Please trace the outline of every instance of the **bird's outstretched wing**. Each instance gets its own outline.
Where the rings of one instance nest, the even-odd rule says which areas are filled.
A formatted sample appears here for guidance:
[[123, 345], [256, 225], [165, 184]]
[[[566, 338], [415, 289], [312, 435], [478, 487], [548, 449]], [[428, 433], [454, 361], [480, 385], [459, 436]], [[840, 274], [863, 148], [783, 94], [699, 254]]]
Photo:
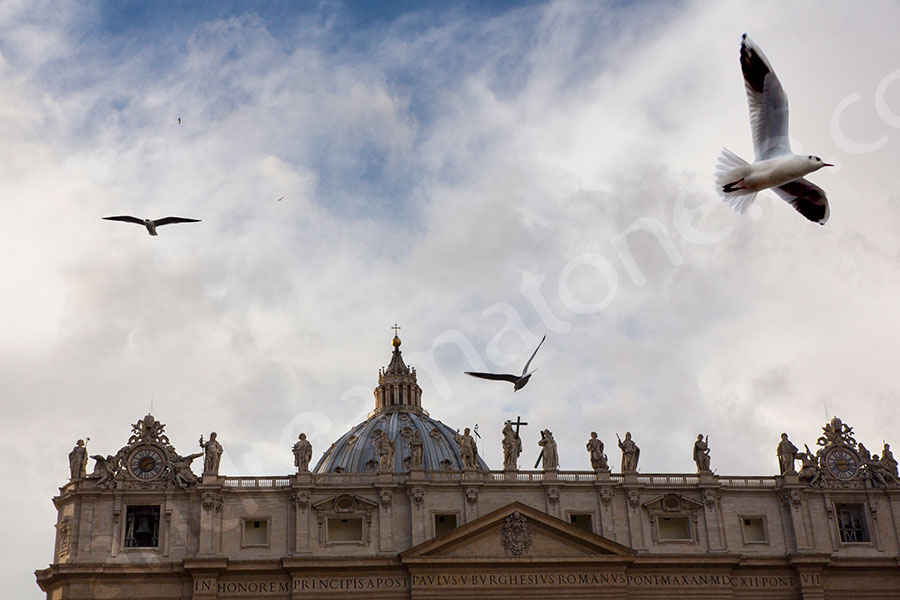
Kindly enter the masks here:
[[824, 225], [827, 221], [830, 215], [829, 207], [826, 194], [822, 189], [804, 178], [801, 178], [772, 189], [775, 193], [790, 204], [805, 217], [811, 221]]
[[546, 338], [546, 335], [544, 335], [533, 353], [527, 362], [522, 372], [522, 375], [525, 375], [528, 371], [529, 366], [536, 354], [539, 349]]
[[178, 223], [199, 222], [199, 219], [195, 219], [179, 217], [173, 217], [168, 217], [157, 219], [153, 221], [154, 225], [159, 226], [170, 224]]
[[748, 102], [756, 161], [791, 153], [788, 135], [788, 100], [783, 88], [768, 60], [760, 49], [745, 33], [742, 38], [740, 53], [740, 60]]
[[145, 220], [131, 216], [124, 215], [120, 216], [116, 216], [104, 217], [101, 219], [115, 221], [120, 221], [144, 225], [144, 221]]
[[481, 378], [491, 380], [498, 380], [507, 381], [512, 383], [516, 383], [520, 377], [515, 375], [509, 374], [481, 373], [483, 372], [468, 372], [468, 371], [464, 373], [474, 377]]

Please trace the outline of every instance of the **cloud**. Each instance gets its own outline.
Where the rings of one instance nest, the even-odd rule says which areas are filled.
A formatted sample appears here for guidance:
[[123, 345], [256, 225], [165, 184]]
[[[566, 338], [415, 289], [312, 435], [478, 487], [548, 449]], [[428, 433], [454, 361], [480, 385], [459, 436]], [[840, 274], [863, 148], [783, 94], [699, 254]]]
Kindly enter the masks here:
[[[527, 422], [522, 464], [533, 463], [539, 429], [553, 430], [564, 469], [587, 469], [586, 439], [596, 429], [616, 465], [615, 434], [630, 430], [641, 447], [643, 472], [693, 471], [689, 450], [697, 432], [709, 433], [713, 468], [724, 474], [774, 473], [777, 435], [786, 430], [797, 445], [816, 439], [827, 409], [845, 418], [865, 443], [889, 438], [898, 425], [889, 408], [899, 392], [891, 376], [896, 347], [897, 184], [892, 178], [900, 134], [877, 113], [876, 89], [895, 66], [897, 40], [883, 33], [897, 8], [885, 5], [853, 19], [857, 26], [847, 32], [848, 8], [761, 4], [750, 14], [738, 7], [703, 4], [628, 6], [558, 2], [483, 12], [428, 9], [366, 26], [332, 5], [274, 21], [262, 8], [189, 15], [166, 29], [154, 19], [122, 29], [103, 12], [68, 3], [57, 13], [5, 2], [0, 13], [0, 174], [8, 200], [0, 231], [6, 293], [0, 300], [0, 369], [12, 430], [0, 447], [9, 459], [2, 475], [20, 481], [22, 464], [28, 471], [27, 503], [5, 508], [13, 535], [30, 543], [10, 572], [24, 573], [50, 560], [51, 496], [66, 475], [64, 458], [76, 438], [90, 436], [92, 450], [114, 452], [150, 405], [182, 454], [194, 450], [199, 434], [218, 431], [226, 474], [276, 474], [291, 471], [290, 444], [301, 430], [310, 434], [315, 458], [371, 409], [378, 368], [389, 361], [390, 324], [399, 321], [407, 361], [417, 367], [427, 410], [453, 428], [480, 424], [483, 457], [497, 467], [501, 422], [520, 414]], [[722, 144], [749, 156], [751, 145], [736, 47], [744, 29], [767, 51], [792, 100], [792, 134], [803, 147], [840, 160], [840, 171], [814, 175], [832, 198], [832, 220], [824, 229], [806, 222], [772, 194], [759, 195], [757, 218], [739, 218], [717, 201], [708, 176]], [[506, 386], [464, 377], [469, 367], [518, 368], [546, 332], [534, 379], [514, 396]], [[888, 135], [879, 151], [856, 155], [842, 150], [827, 128], [834, 108], [850, 93], [861, 94], [840, 123], [862, 140]], [[202, 223], [162, 227], [156, 239], [134, 225], [101, 221], [103, 215], [202, 217]], [[38, 596], [33, 583], [17, 578], [16, 597]], [[883, 96], [896, 113], [896, 93]]]

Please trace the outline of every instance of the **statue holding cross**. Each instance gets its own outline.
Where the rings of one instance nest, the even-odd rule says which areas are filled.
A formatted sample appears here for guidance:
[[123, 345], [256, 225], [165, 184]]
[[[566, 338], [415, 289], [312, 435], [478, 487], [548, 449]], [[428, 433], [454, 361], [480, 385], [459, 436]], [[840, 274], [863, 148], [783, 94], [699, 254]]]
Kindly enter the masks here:
[[[519, 416], [515, 422], [507, 420], [502, 431], [503, 436], [502, 445], [504, 456], [504, 470], [517, 470], [517, 460], [522, 451], [522, 445], [519, 430], [520, 426], [525, 426], [528, 422], [522, 422]], [[515, 424], [515, 430], [512, 428]]]

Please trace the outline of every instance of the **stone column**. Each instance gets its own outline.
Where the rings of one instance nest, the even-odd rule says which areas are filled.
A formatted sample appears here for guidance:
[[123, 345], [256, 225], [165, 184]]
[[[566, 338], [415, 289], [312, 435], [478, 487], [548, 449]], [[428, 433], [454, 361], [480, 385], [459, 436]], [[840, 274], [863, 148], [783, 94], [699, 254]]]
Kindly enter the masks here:
[[830, 555], [821, 553], [808, 553], [810, 554], [794, 555], [790, 560], [796, 571], [800, 584], [800, 596], [801, 600], [825, 600], [822, 570], [830, 560]]
[[202, 559], [194, 558], [189, 558], [184, 560], [184, 564], [185, 570], [191, 574], [193, 578], [192, 591], [192, 600], [214, 600], [217, 598], [218, 584], [217, 580], [220, 573], [226, 569], [227, 565], [227, 559], [223, 558]]
[[425, 488], [418, 485], [407, 487], [407, 495], [409, 496], [411, 537], [413, 546], [423, 542], [427, 539], [427, 512], [425, 508]]
[[302, 487], [297, 485], [292, 493], [290, 501], [294, 519], [293, 523], [294, 529], [294, 555], [303, 555], [311, 553], [310, 543], [310, 517], [309, 510], [311, 495], [311, 488], [307, 487]]
[[626, 513], [630, 538], [627, 543], [623, 542], [635, 550], [645, 550], [648, 544], [644, 538], [644, 531], [640, 500], [641, 498], [640, 492], [636, 489], [624, 488], [626, 500]]
[[802, 509], [802, 490], [804, 486], [801, 484], [787, 484], [787, 477], [785, 484], [780, 496], [781, 502], [788, 515], [788, 522], [790, 523], [794, 539], [794, 548], [798, 551], [802, 552], [811, 549], [809, 538]]
[[600, 522], [597, 530], [600, 535], [609, 539], [621, 543], [625, 542], [616, 539], [615, 517], [614, 508], [615, 486], [609, 478], [608, 471], [605, 478], [601, 478], [598, 472], [598, 479], [596, 483], [599, 502], [599, 508]]
[[707, 542], [709, 550], [713, 552], [721, 552], [726, 550], [726, 546], [724, 536], [724, 526], [721, 516], [721, 494], [718, 485], [718, 481], [716, 481], [714, 486], [710, 483], [703, 482], [705, 477], [701, 476], [701, 494], [704, 506], [704, 514], [707, 533]]
[[553, 517], [560, 518], [560, 491], [558, 486], [554, 485], [548, 485], [545, 481], [544, 486], [546, 499], [547, 513]]
[[395, 492], [390, 488], [383, 487], [378, 490], [379, 500], [378, 522], [379, 526], [379, 544], [378, 549], [379, 553], [390, 554], [394, 554], [395, 552], [393, 541], [395, 537], [393, 533], [394, 522], [393, 517], [393, 513], [395, 509], [393, 505]]
[[219, 485], [199, 484], [198, 489], [201, 496], [200, 519], [200, 535], [199, 554], [207, 556], [216, 554], [216, 537], [217, 531], [216, 524], [223, 501], [221, 494], [221, 489]]
[[89, 555], [93, 534], [93, 527], [95, 504], [94, 498], [84, 498], [80, 504], [75, 506], [79, 513], [77, 524], [73, 532], [74, 539], [70, 543], [70, 547], [76, 550], [70, 552], [70, 556], [77, 556], [81, 554]]

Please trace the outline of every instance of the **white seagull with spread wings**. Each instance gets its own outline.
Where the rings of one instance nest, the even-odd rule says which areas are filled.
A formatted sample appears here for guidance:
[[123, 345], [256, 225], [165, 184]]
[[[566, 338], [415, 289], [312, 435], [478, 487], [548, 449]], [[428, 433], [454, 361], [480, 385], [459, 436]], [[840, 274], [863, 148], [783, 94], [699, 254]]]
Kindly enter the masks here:
[[158, 236], [156, 228], [163, 225], [178, 223], [186, 223], [199, 222], [199, 219], [195, 219], [179, 217], [167, 217], [154, 220], [148, 219], [143, 219], [131, 216], [124, 215], [122, 216], [117, 216], [103, 217], [104, 220], [119, 221], [133, 223], [145, 226], [150, 236]]
[[748, 100], [756, 161], [750, 164], [726, 148], [722, 148], [715, 174], [717, 189], [723, 200], [742, 215], [754, 200], [758, 192], [770, 188], [809, 220], [824, 225], [830, 216], [826, 192], [803, 177], [825, 166], [834, 166], [813, 155], [797, 155], [791, 151], [788, 135], [788, 100], [780, 82], [762, 51], [745, 33], [742, 37], [740, 60]]
[[465, 374], [475, 377], [492, 380], [500, 380], [510, 382], [514, 384], [514, 392], [524, 387], [528, 382], [534, 371], [529, 372], [528, 369], [533, 359], [546, 337], [545, 334], [542, 339], [524, 367], [521, 375], [474, 372], [465, 371]]

